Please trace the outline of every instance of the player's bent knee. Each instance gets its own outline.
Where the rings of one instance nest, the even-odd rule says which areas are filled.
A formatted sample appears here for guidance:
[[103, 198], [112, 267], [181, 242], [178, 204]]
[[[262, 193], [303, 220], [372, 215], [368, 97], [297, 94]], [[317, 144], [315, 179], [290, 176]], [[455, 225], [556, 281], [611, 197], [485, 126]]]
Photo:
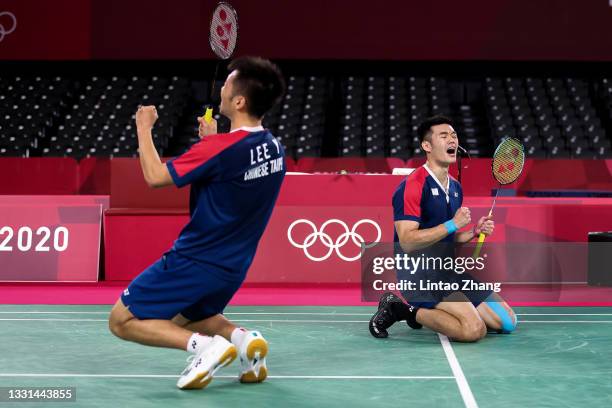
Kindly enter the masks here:
[[483, 338], [486, 334], [486, 325], [482, 321], [480, 322], [469, 329], [468, 336], [469, 340], [474, 342], [479, 340]]
[[462, 330], [460, 336], [455, 338], [456, 341], [465, 342], [475, 342], [483, 338], [486, 334], [486, 328], [485, 323], [479, 320], [474, 320], [476, 321], [466, 323], [462, 325]]
[[122, 338], [122, 326], [120, 322], [115, 319], [111, 316], [108, 323], [110, 332], [116, 336], [120, 338]]
[[500, 332], [507, 334], [513, 332], [516, 328], [518, 322], [515, 313], [510, 309], [505, 307], [499, 302], [487, 301], [486, 303], [493, 312], [498, 316], [500, 323], [501, 327]]
[[128, 309], [123, 303], [123, 302], [120, 298], [115, 304], [110, 312], [108, 326], [109, 324], [109, 330], [116, 336], [122, 339], [127, 339], [128, 335], [128, 322], [136, 318]]
[[125, 339], [126, 337], [126, 330], [125, 325], [126, 321], [118, 318], [115, 314], [111, 313], [109, 320], [109, 329], [111, 333], [120, 338]]

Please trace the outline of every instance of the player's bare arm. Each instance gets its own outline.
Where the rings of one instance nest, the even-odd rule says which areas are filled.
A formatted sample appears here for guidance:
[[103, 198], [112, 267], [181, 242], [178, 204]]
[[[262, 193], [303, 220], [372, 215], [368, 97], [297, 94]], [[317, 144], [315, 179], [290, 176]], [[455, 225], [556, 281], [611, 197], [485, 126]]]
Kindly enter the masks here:
[[140, 162], [145, 180], [150, 187], [155, 188], [165, 187], [174, 184], [166, 166], [161, 160], [153, 142], [152, 129], [158, 117], [155, 106], [141, 106], [136, 113], [136, 121], [139, 149]]
[[[433, 228], [423, 229], [419, 230], [419, 222], [407, 220], [405, 221], [396, 221], [395, 226], [401, 247], [407, 252], [428, 247], [438, 242], [450, 234], [449, 229], [445, 224], [440, 224]], [[457, 229], [461, 229], [471, 222], [470, 210], [466, 207], [462, 207], [457, 210], [452, 220]], [[472, 232], [466, 232], [466, 234], [472, 234]]]

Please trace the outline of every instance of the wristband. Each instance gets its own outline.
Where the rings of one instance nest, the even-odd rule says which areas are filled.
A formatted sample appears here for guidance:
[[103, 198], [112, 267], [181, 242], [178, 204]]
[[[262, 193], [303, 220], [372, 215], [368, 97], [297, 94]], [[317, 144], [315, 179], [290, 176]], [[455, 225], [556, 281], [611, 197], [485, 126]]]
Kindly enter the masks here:
[[449, 235], [453, 233], [458, 230], [457, 226], [456, 225], [452, 219], [443, 224], [447, 231]]

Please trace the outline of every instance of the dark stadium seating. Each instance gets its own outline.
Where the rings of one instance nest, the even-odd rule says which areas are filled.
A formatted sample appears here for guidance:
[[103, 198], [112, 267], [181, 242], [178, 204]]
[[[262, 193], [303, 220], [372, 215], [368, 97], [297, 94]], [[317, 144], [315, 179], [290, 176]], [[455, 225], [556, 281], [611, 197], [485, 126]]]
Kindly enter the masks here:
[[[394, 157], [406, 159], [423, 154], [414, 130], [421, 120], [433, 114], [446, 114], [454, 119], [462, 144], [473, 157], [490, 157], [497, 142], [503, 137], [517, 137], [523, 141], [529, 158], [611, 158], [612, 110], [612, 83], [610, 78], [530, 77], [496, 77], [464, 78], [388, 75], [383, 76], [291, 75], [287, 79], [287, 92], [280, 104], [265, 117], [264, 124], [281, 140], [291, 158], [318, 157]], [[33, 157], [59, 156], [80, 159], [87, 157], [133, 157], [138, 154], [133, 114], [139, 104], [156, 104], [159, 116], [154, 132], [155, 142], [161, 154], [167, 156], [179, 154], [198, 139], [196, 118], [210, 101], [210, 81], [184, 76], [165, 76], [147, 75], [121, 76], [86, 75], [75, 78], [60, 76], [3, 75], [0, 79], [0, 156]], [[229, 122], [217, 114], [220, 131], [228, 131]], [[217, 81], [213, 100], [217, 100], [222, 81]]]
[[610, 153], [609, 139], [605, 137], [606, 132], [591, 97], [589, 83], [583, 79], [565, 78], [531, 78], [485, 78], [485, 90], [492, 135], [495, 140], [508, 136], [518, 137], [522, 140], [529, 156], [534, 157], [567, 158], [596, 158], [609, 157]]

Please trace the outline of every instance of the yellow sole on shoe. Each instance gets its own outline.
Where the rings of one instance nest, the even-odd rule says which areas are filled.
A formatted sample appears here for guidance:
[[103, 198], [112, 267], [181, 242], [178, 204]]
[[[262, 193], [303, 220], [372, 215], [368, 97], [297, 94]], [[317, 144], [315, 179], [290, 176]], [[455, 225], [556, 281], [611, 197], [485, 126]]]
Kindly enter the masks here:
[[[183, 389], [199, 389], [203, 388], [210, 383], [212, 379], [213, 378], [209, 376], [209, 371], [207, 371], [195, 377], [191, 382], [190, 382], [180, 388]], [[206, 379], [204, 378], [209, 377]]]
[[240, 380], [241, 383], [259, 383], [264, 381], [267, 377], [267, 371], [266, 367], [261, 367], [258, 375], [253, 371], [249, 371], [241, 375]]
[[[262, 339], [256, 339], [249, 344], [246, 352], [247, 358], [250, 360], [254, 359], [256, 356], [260, 359], [265, 358], [268, 352], [268, 346], [266, 341]], [[241, 374], [240, 379], [240, 383], [256, 383], [263, 382], [267, 377], [267, 367], [260, 367], [259, 371], [256, 375], [255, 371], [249, 371]]]
[[211, 375], [211, 371], [204, 372], [196, 377], [190, 382], [180, 389], [202, 389], [206, 387], [212, 380], [215, 372], [222, 367], [229, 365], [237, 356], [237, 352], [235, 347], [231, 347], [222, 355], [220, 359], [220, 363], [215, 367], [213, 369]]
[[258, 338], [251, 342], [248, 347], [246, 353], [249, 360], [255, 359], [257, 353], [259, 353], [259, 358], [261, 359], [267, 356], [268, 350], [268, 346], [266, 341], [262, 339]]

